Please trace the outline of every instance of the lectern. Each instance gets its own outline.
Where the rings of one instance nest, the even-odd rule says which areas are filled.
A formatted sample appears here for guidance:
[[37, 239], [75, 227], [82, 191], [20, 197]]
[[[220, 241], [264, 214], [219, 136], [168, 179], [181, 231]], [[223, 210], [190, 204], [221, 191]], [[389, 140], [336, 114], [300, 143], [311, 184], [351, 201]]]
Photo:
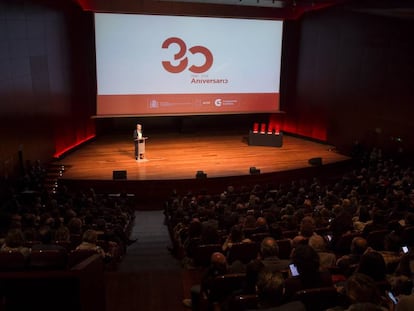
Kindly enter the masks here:
[[144, 159], [145, 155], [145, 142], [148, 137], [143, 137], [139, 139], [135, 139], [135, 156], [137, 157], [137, 161], [139, 159]]

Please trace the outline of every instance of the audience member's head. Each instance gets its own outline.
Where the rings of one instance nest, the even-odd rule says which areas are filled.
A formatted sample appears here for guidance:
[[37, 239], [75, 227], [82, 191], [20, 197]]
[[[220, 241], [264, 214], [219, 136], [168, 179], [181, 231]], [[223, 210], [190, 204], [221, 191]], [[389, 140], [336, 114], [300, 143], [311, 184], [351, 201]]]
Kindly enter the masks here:
[[39, 230], [39, 234], [40, 240], [42, 244], [51, 244], [53, 240], [53, 234], [51, 229], [49, 226], [43, 225]]
[[96, 244], [98, 236], [97, 235], [96, 231], [91, 229], [89, 229], [85, 231], [82, 236], [82, 240], [85, 242], [93, 244]]
[[70, 241], [70, 232], [68, 228], [66, 226], [62, 225], [56, 230], [55, 235], [55, 240], [58, 241]]
[[354, 237], [351, 243], [351, 253], [355, 255], [361, 256], [364, 254], [368, 247], [368, 243], [366, 239], [362, 237]]
[[82, 232], [82, 228], [83, 224], [81, 219], [77, 217], [75, 217], [71, 219], [68, 224], [68, 228], [71, 234], [81, 234]]
[[319, 235], [314, 235], [310, 237], [308, 241], [308, 245], [312, 247], [316, 252], [325, 252], [326, 250], [326, 243], [323, 237]]
[[5, 245], [8, 247], [12, 248], [16, 248], [24, 246], [25, 242], [23, 232], [19, 229], [10, 229], [7, 233], [6, 237], [5, 238]]
[[315, 228], [315, 223], [314, 219], [310, 216], [306, 216], [301, 220], [300, 227], [300, 232], [302, 236], [306, 237], [310, 237], [313, 235]]
[[386, 272], [386, 265], [383, 256], [379, 252], [373, 251], [369, 251], [363, 254], [361, 258], [358, 266], [356, 272], [366, 275], [370, 277], [375, 281], [381, 281], [385, 280]]
[[225, 255], [219, 252], [214, 252], [211, 256], [210, 262], [212, 268], [223, 274], [227, 271], [227, 266], [228, 268], [227, 261]]
[[260, 248], [260, 254], [262, 259], [268, 258], [270, 257], [274, 257], [279, 255], [279, 248], [277, 242], [274, 238], [270, 237], [267, 237], [262, 240]]
[[260, 228], [268, 226], [267, 225], [267, 221], [265, 217], [258, 217], [256, 221], [256, 227]]
[[242, 227], [239, 225], [234, 225], [231, 229], [229, 237], [231, 241], [231, 242], [235, 243], [240, 242], [242, 241], [244, 236], [243, 233]]
[[350, 300], [351, 304], [370, 303], [377, 305], [380, 305], [381, 301], [381, 296], [378, 288], [372, 278], [364, 274], [358, 273], [354, 273], [347, 279], [345, 287], [346, 295]]
[[259, 299], [259, 306], [262, 308], [266, 308], [276, 306], [282, 303], [284, 292], [284, 279], [282, 274], [277, 272], [272, 272], [264, 268], [259, 274], [257, 282], [257, 292]]

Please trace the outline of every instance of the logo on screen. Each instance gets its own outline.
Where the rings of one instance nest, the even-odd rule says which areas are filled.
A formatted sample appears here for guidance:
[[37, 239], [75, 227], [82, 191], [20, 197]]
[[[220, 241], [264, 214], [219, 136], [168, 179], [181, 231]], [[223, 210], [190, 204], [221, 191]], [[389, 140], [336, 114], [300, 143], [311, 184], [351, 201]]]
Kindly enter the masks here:
[[216, 99], [214, 103], [216, 107], [221, 107], [222, 105], [222, 99]]
[[[171, 61], [162, 61], [163, 68], [171, 73], [180, 73], [187, 69], [192, 73], [199, 74], [207, 72], [211, 67], [213, 63], [213, 55], [209, 49], [201, 45], [193, 46], [187, 49], [187, 45], [181, 38], [175, 37], [170, 37], [163, 42], [162, 47], [164, 49], [169, 49], [173, 45], [178, 45], [179, 49], [174, 55], [174, 61], [179, 61], [177, 65], [172, 64]], [[202, 54], [204, 57], [204, 63], [198, 66], [193, 64], [189, 65], [187, 53], [196, 54]]]

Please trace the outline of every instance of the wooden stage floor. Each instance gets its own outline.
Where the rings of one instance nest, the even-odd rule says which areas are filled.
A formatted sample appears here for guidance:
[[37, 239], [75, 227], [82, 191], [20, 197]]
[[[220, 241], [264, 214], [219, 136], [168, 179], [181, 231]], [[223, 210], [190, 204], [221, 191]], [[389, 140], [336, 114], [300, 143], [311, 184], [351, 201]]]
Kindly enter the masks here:
[[261, 173], [270, 173], [310, 167], [308, 159], [321, 156], [323, 165], [344, 161], [350, 158], [334, 151], [332, 146], [292, 136], [284, 135], [282, 148], [274, 147], [251, 146], [247, 145], [247, 134], [234, 133], [226, 134], [211, 133], [207, 134], [195, 134], [172, 133], [151, 135], [146, 143], [146, 159], [136, 161], [134, 157], [134, 145], [131, 137], [127, 135], [100, 136], [54, 162], [65, 166], [64, 179], [89, 180], [112, 180], [114, 170], [127, 170], [127, 180], [171, 180], [194, 179], [197, 171], [201, 170], [205, 172], [208, 178], [234, 176], [249, 175], [249, 167], [255, 167], [261, 170]]

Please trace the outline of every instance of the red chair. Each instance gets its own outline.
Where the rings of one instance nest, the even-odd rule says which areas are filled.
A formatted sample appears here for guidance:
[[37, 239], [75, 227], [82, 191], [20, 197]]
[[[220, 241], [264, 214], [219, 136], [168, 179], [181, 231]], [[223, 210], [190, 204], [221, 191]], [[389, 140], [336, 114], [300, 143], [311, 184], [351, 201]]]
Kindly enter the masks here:
[[266, 123], [261, 123], [260, 129], [260, 133], [262, 134], [265, 134], [266, 132]]
[[194, 251], [193, 258], [193, 262], [195, 266], [197, 266], [206, 267], [210, 265], [211, 259], [211, 255], [216, 252], [221, 252], [222, 248], [220, 244], [203, 244], [197, 246]]
[[247, 243], [235, 243], [229, 248], [227, 256], [228, 261], [230, 264], [237, 260], [238, 260], [245, 264], [249, 263], [252, 260], [256, 258], [258, 254], [259, 248], [258, 244], [254, 242], [251, 242]]
[[259, 300], [259, 298], [257, 294], [246, 294], [242, 295], [238, 295], [233, 297], [230, 301], [229, 310], [236, 311], [243, 311], [249, 309], [257, 309]]
[[306, 307], [306, 311], [320, 311], [325, 310], [329, 308], [338, 306], [340, 303], [340, 296], [337, 291], [335, 287], [324, 287], [320, 288], [305, 289], [298, 291], [293, 298], [293, 300], [298, 300], [302, 302]]
[[229, 302], [232, 298], [235, 292], [240, 292], [243, 288], [246, 281], [246, 273], [231, 273], [229, 274], [221, 275], [214, 278], [211, 284], [206, 288], [201, 288], [202, 293], [202, 297], [207, 300], [207, 305], [211, 306], [225, 302]]
[[273, 134], [274, 129], [274, 125], [270, 123], [269, 122], [267, 133], [269, 134]]
[[268, 232], [261, 232], [259, 233], [253, 233], [250, 237], [251, 240], [259, 244], [263, 241], [264, 238], [269, 237], [272, 235]]
[[254, 123], [253, 126], [253, 133], [258, 133], [259, 131], [259, 123]]
[[97, 254], [98, 253], [94, 250], [71, 250], [73, 251], [69, 252], [67, 262], [68, 260], [68, 268], [71, 268], [82, 262], [84, 260], [92, 256]]
[[15, 271], [24, 270], [27, 266], [27, 261], [23, 254], [21, 252], [15, 251], [7, 251], [9, 252], [3, 251], [5, 252], [0, 252], [0, 271]]
[[277, 256], [281, 259], [290, 259], [290, 257], [292, 249], [291, 240], [289, 239], [284, 239], [280, 240], [276, 240], [277, 244], [279, 248], [279, 256]]
[[29, 268], [35, 270], [59, 270], [66, 269], [67, 265], [67, 254], [66, 250], [33, 250], [31, 251]]

